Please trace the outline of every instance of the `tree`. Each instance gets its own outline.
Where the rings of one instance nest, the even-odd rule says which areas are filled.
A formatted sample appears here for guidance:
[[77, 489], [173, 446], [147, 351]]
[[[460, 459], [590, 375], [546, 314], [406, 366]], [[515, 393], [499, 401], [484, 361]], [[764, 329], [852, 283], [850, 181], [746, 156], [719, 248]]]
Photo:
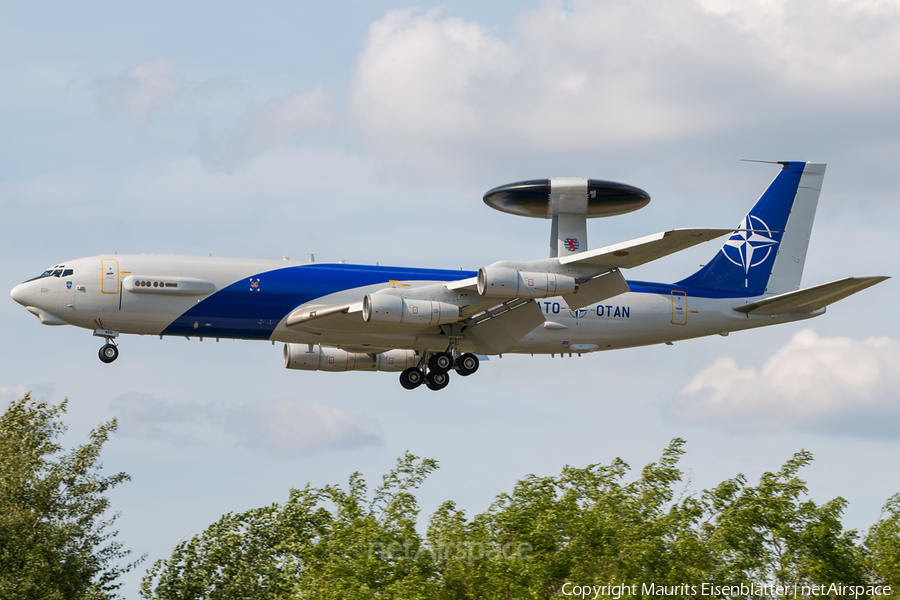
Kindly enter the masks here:
[[639, 479], [626, 483], [629, 466], [618, 458], [609, 465], [590, 465], [584, 468], [565, 467], [559, 477], [530, 476], [519, 482], [511, 494], [501, 494], [491, 507], [466, 526], [464, 515], [454, 513], [453, 504], [446, 504], [433, 516], [428, 539], [446, 547], [477, 543], [477, 552], [448, 554], [440, 565], [449, 598], [549, 598], [561, 596], [565, 582], [603, 584], [632, 582], [655, 582], [661, 585], [699, 583], [710, 562], [709, 552], [700, 543], [695, 526], [701, 514], [696, 503], [673, 503], [674, 486], [682, 477], [675, 465], [682, 453], [683, 440], [675, 440], [664, 452], [659, 462], [646, 466]]
[[900, 598], [900, 494], [896, 494], [890, 498], [884, 506], [880, 520], [870, 529], [865, 542], [866, 559], [865, 566], [870, 578], [870, 585], [883, 585], [890, 586], [892, 590], [890, 598]]
[[[695, 496], [683, 491], [683, 475], [677, 467], [685, 443], [677, 438], [665, 449], [659, 461], [646, 466], [638, 477], [629, 481], [629, 466], [618, 458], [610, 464], [564, 468], [560, 476], [528, 476], [471, 520], [452, 502], [445, 502], [430, 516], [425, 537], [416, 531], [418, 508], [412, 492], [436, 466], [435, 462], [405, 454], [367, 503], [367, 488], [359, 473], [351, 476], [347, 491], [335, 486], [292, 490], [287, 503], [227, 516], [198, 536], [178, 546], [170, 559], [157, 562], [144, 580], [142, 595], [149, 599], [204, 598], [369, 598], [457, 600], [498, 599], [550, 599], [578, 593], [571, 586], [594, 586], [587, 595], [604, 599], [791, 596], [796, 583], [799, 597], [812, 596], [801, 588], [818, 584], [865, 585], [868, 563], [872, 582], [895, 583], [900, 555], [900, 496], [894, 498], [862, 547], [854, 530], [844, 531], [840, 518], [846, 503], [841, 497], [819, 505], [805, 498], [807, 486], [797, 475], [813, 458], [807, 451], [798, 452], [775, 473], [765, 473], [754, 487], [741, 474]], [[703, 584], [726, 586], [745, 584], [790, 586], [791, 593], [706, 590]], [[861, 596], [844, 588], [828, 595], [831, 599]], [[629, 585], [628, 591], [608, 587], [617, 584]]]
[[847, 503], [840, 497], [820, 505], [802, 498], [807, 492], [806, 484], [797, 476], [800, 469], [812, 462], [813, 457], [808, 451], [797, 452], [777, 473], [765, 472], [757, 486], [748, 486], [742, 475], [724, 482], [712, 490], [704, 491], [702, 501], [709, 517], [702, 527], [703, 542], [710, 546], [718, 557], [716, 568], [711, 574], [716, 580], [740, 583], [772, 584], [793, 590], [816, 585], [836, 583], [848, 586], [865, 586], [865, 573], [856, 530], [844, 531], [840, 518]]
[[412, 492], [436, 466], [436, 462], [406, 453], [368, 499], [368, 487], [359, 473], [352, 474], [346, 490], [332, 484], [320, 489], [309, 487], [291, 490], [287, 502], [235, 514], [228, 513], [201, 534], [176, 546], [171, 557], [154, 563], [142, 582], [142, 597], [156, 599], [204, 598], [210, 600], [297, 598], [337, 599], [379, 597], [416, 599], [433, 597], [438, 585], [432, 563], [422, 551], [422, 539], [415, 530], [418, 508]]
[[125, 472], [106, 477], [101, 473], [100, 452], [110, 433], [116, 430], [115, 420], [101, 425], [90, 433], [90, 442], [65, 453], [56, 440], [67, 429], [60, 418], [66, 412], [67, 400], [56, 406], [34, 401], [27, 395], [10, 405], [0, 419], [0, 598], [31, 599], [96, 599], [116, 597], [117, 579], [141, 561], [120, 565], [119, 561], [130, 554], [115, 538], [117, 532], [112, 529], [117, 515], [106, 516], [109, 504], [104, 492], [130, 479]]

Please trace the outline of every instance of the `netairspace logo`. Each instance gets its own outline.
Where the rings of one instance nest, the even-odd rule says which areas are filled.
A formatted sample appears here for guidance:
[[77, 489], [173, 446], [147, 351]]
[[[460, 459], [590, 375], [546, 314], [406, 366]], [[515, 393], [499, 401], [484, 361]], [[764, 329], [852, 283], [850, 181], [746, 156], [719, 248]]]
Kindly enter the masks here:
[[395, 541], [387, 544], [375, 542], [369, 544], [368, 555], [369, 560], [376, 557], [382, 560], [391, 561], [401, 558], [417, 560], [425, 554], [431, 554], [435, 560], [439, 561], [464, 560], [470, 565], [479, 560], [528, 560], [528, 555], [533, 549], [530, 543], [510, 543], [504, 544], [460, 541], [434, 544], [424, 543], [400, 542]]
[[653, 583], [593, 585], [579, 585], [568, 582], [562, 586], [560, 593], [565, 596], [596, 600], [601, 597], [619, 600], [626, 597], [639, 596], [711, 596], [720, 597], [751, 596], [770, 597], [774, 596], [799, 598], [848, 596], [854, 598], [871, 597], [891, 594], [891, 586], [853, 586], [836, 583], [824, 584], [783, 586], [774, 584], [755, 584], [721, 585], [709, 582], [698, 584], [660, 585]]

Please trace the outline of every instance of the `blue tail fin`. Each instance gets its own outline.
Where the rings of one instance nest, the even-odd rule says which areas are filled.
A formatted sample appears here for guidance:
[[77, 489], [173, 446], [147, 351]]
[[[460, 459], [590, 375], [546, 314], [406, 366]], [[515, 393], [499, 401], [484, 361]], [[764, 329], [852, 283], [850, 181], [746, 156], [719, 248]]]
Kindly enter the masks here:
[[783, 162], [781, 171], [712, 260], [693, 275], [676, 283], [684, 286], [754, 296], [798, 289], [825, 166], [821, 164], [800, 162]]

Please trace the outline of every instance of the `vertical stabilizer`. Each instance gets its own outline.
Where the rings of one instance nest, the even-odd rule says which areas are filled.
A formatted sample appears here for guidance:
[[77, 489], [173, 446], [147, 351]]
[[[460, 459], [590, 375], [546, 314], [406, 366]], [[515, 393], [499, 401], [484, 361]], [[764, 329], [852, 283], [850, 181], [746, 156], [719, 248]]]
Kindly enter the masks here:
[[783, 162], [781, 171], [710, 262], [694, 274], [678, 283], [685, 286], [751, 296], [779, 293], [798, 289], [826, 164], [797, 162]]
[[799, 289], [819, 196], [823, 182], [826, 164], [822, 163], [806, 163], [786, 227], [786, 230], [778, 250], [766, 290], [767, 294], [778, 294]]

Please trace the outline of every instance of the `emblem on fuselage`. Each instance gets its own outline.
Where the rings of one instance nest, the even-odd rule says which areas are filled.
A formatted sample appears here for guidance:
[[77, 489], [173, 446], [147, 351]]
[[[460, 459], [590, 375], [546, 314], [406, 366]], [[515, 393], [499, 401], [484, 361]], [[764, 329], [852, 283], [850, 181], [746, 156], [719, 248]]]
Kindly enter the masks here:
[[587, 309], [583, 308], [573, 310], [569, 308], [569, 315], [576, 319], [576, 321], [583, 317], [587, 314]]
[[568, 251], [573, 252], [577, 250], [579, 246], [579, 241], [575, 238], [567, 238], [564, 242], [564, 246]]
[[755, 215], [748, 215], [739, 226], [740, 231], [736, 231], [722, 247], [722, 251], [726, 258], [734, 264], [742, 267], [746, 275], [751, 268], [760, 265], [769, 257], [772, 250], [779, 242], [771, 237], [772, 232], [764, 221]]
[[72, 281], [66, 281], [66, 288], [70, 290], [72, 289], [72, 285], [73, 285]]
[[253, 279], [255, 278], [250, 278], [250, 291], [260, 291], [260, 280], [259, 278]]

